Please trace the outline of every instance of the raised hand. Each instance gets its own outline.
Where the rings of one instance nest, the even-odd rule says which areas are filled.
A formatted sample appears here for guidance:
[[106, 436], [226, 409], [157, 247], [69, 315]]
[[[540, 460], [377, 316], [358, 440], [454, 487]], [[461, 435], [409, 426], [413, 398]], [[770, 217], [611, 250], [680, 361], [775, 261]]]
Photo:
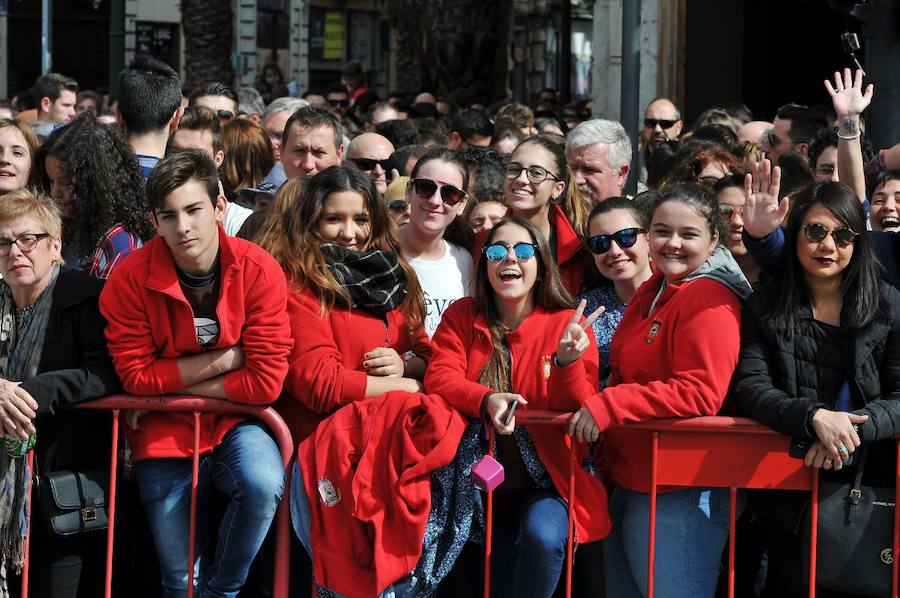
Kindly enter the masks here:
[[560, 337], [556, 353], [557, 363], [564, 368], [579, 358], [589, 346], [589, 335], [593, 333], [588, 331], [597, 318], [606, 310], [602, 305], [581, 322], [586, 303], [583, 298], [578, 305], [573, 316]]
[[755, 162], [752, 171], [746, 175], [744, 183], [745, 206], [743, 215], [744, 229], [751, 237], [759, 239], [765, 237], [780, 226], [787, 214], [789, 207], [789, 199], [785, 198], [779, 202], [778, 197], [780, 189], [781, 175], [780, 167], [776, 166], [772, 170], [770, 161], [766, 159], [761, 163]]
[[824, 84], [831, 98], [838, 118], [842, 118], [859, 116], [870, 104], [874, 93], [874, 86], [870, 83], [863, 93], [863, 70], [857, 70], [853, 78], [850, 68], [845, 68], [842, 77], [840, 72], [834, 72], [834, 79], [835, 83], [833, 87], [829, 80], [825, 80]]

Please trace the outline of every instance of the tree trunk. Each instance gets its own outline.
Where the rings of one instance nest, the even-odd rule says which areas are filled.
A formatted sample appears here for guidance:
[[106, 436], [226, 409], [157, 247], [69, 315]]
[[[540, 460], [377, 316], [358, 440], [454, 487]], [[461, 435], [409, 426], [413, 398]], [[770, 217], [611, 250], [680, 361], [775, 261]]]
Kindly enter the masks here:
[[214, 0], [181, 0], [180, 5], [185, 44], [185, 69], [184, 88], [188, 91], [212, 82], [232, 83], [234, 76], [231, 60], [233, 36], [233, 14], [230, 1]]
[[465, 106], [475, 100], [490, 103], [508, 96], [507, 75], [508, 43], [510, 20], [512, 16], [512, 0], [389, 0], [388, 13], [397, 33], [398, 53], [398, 80], [406, 91], [431, 91], [443, 99]]

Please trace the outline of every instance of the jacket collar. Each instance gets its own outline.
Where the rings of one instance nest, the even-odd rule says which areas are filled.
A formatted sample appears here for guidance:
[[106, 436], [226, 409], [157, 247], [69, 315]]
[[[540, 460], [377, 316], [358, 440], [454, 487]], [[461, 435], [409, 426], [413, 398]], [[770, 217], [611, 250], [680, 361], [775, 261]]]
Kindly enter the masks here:
[[[174, 262], [170, 250], [161, 236], [157, 236], [147, 244], [147, 248], [150, 252], [150, 268], [146, 284], [147, 288], [167, 294], [177, 299], [184, 300], [184, 295], [180, 287]], [[237, 264], [237, 256], [232, 242], [220, 224], [218, 227], [220, 272], [222, 277]]]
[[574, 229], [563, 211], [557, 204], [552, 204], [548, 216], [551, 225], [556, 230], [557, 260], [559, 264], [565, 263], [578, 253], [582, 246], [580, 238]]

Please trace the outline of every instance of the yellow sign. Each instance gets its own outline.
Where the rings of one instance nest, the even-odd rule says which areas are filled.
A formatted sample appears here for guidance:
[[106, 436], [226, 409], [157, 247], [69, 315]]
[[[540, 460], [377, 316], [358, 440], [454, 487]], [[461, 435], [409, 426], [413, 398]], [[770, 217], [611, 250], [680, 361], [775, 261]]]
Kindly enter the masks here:
[[324, 45], [323, 58], [327, 60], [331, 59], [344, 60], [344, 13], [336, 11], [330, 11], [325, 13], [324, 34]]

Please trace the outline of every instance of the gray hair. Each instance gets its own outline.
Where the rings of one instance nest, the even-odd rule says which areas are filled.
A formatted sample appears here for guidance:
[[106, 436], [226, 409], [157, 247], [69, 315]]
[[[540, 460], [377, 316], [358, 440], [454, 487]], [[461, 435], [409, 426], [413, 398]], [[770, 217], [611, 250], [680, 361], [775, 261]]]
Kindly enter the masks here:
[[239, 111], [249, 115], [256, 113], [261, 115], [265, 109], [265, 105], [259, 92], [254, 87], [241, 87], [236, 91], [239, 101]]
[[567, 135], [566, 148], [567, 153], [581, 147], [594, 144], [603, 143], [609, 145], [609, 163], [612, 168], [619, 169], [631, 163], [632, 159], [632, 147], [628, 136], [622, 124], [616, 121], [601, 119], [592, 119], [581, 123]]
[[284, 96], [276, 99], [266, 106], [262, 116], [265, 118], [272, 114], [284, 111], [289, 111], [293, 113], [297, 110], [310, 104], [307, 100], [288, 96]]

